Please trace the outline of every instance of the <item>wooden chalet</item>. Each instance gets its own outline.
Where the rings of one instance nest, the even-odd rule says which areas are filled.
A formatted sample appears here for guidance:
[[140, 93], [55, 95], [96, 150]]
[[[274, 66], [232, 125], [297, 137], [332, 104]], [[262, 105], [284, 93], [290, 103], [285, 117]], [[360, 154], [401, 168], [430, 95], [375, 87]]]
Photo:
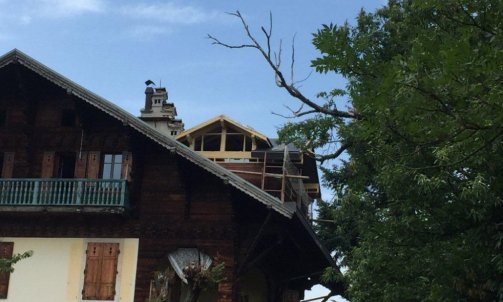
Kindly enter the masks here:
[[[0, 258], [32, 249], [34, 255], [18, 263], [13, 273], [0, 273], [0, 301], [16, 302], [35, 301], [126, 301], [145, 302], [158, 296], [160, 287], [167, 302], [184, 301], [191, 291], [184, 276], [187, 268], [223, 264], [222, 278], [217, 284], [204, 289], [197, 301], [240, 302], [293, 302], [302, 299], [304, 290], [319, 282], [320, 275], [326, 267], [335, 265], [329, 254], [316, 238], [307, 218], [307, 198], [316, 196], [317, 179], [312, 172], [296, 174], [284, 166], [288, 159], [298, 171], [307, 160], [293, 158], [298, 151], [280, 148], [276, 163], [280, 170], [268, 171], [275, 144], [259, 133], [249, 132], [241, 138], [243, 149], [229, 152], [248, 152], [250, 157], [210, 155], [204, 153], [214, 124], [178, 134], [184, 126], [175, 120], [177, 134], [165, 135], [138, 118], [57, 73], [18, 50], [13, 50], [0, 58]], [[233, 133], [249, 131], [227, 118], [221, 117], [217, 121], [221, 147]], [[287, 193], [287, 183], [293, 180], [308, 189]], [[330, 284], [334, 293], [341, 290], [341, 284]], [[201, 137], [201, 147], [198, 151], [197, 137]], [[162, 275], [166, 285], [159, 286]]]

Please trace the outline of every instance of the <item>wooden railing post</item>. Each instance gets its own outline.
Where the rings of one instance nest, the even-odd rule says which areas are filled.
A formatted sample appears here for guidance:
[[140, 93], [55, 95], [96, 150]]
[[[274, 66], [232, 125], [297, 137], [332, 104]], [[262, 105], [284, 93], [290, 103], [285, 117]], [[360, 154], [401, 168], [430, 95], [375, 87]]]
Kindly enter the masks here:
[[126, 180], [122, 180], [120, 192], [120, 206], [125, 206], [126, 196]]
[[81, 180], [80, 179], [77, 183], [76, 195], [75, 198], [76, 198], [75, 202], [77, 205], [81, 205], [82, 199], [83, 185], [83, 181]]
[[40, 185], [40, 181], [35, 181], [33, 188], [33, 192], [31, 204], [35, 205], [39, 203], [39, 197]]

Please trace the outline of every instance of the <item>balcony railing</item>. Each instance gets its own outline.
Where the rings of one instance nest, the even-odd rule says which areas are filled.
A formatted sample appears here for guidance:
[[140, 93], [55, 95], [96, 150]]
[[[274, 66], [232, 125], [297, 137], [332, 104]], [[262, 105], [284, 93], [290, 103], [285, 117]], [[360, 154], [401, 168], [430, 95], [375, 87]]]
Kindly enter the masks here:
[[3, 206], [14, 206], [18, 207], [27, 206], [66, 207], [115, 207], [122, 208], [127, 206], [128, 199], [126, 180], [76, 179], [0, 179], [0, 208]]

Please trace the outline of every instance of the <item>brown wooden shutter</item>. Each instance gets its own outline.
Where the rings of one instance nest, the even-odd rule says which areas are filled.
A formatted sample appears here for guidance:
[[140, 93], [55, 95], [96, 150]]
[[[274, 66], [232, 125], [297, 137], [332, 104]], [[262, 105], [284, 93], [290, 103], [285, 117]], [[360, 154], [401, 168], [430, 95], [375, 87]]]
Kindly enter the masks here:
[[100, 263], [102, 252], [102, 243], [88, 243], [86, 254], [86, 266], [84, 272], [84, 285], [82, 293], [84, 300], [97, 300], [98, 296], [100, 273]]
[[[0, 272], [0, 299], [6, 299], [7, 297], [9, 284], [10, 274], [9, 272]], [[13, 253], [13, 249], [14, 243], [12, 242], [0, 242], [0, 258], [8, 259], [12, 258]]]
[[88, 243], [86, 254], [86, 267], [84, 273], [84, 286], [82, 292], [82, 300], [114, 300], [115, 294], [115, 284], [117, 272], [117, 266], [119, 251], [119, 243]]
[[1, 177], [4, 178], [12, 178], [13, 174], [14, 162], [14, 152], [4, 152], [4, 156], [2, 166], [2, 173]]
[[100, 292], [100, 299], [105, 300], [114, 300], [115, 292], [115, 284], [117, 273], [117, 266], [119, 250], [119, 243], [107, 243], [103, 245], [102, 264], [101, 269]]
[[51, 178], [54, 176], [55, 156], [55, 152], [51, 151], [45, 151], [43, 155], [42, 165], [41, 172], [41, 178]]
[[132, 168], [132, 152], [126, 151], [124, 151], [122, 155], [122, 160], [121, 175], [121, 179], [125, 179], [129, 181], [131, 181], [131, 177], [130, 172]]
[[84, 151], [83, 152], [77, 153], [74, 175], [75, 178], [85, 178], [86, 176], [87, 161], [88, 157], [88, 153]]
[[89, 151], [88, 154], [87, 167], [88, 165], [87, 172], [87, 178], [97, 179], [99, 178], [100, 168], [100, 152], [98, 151]]

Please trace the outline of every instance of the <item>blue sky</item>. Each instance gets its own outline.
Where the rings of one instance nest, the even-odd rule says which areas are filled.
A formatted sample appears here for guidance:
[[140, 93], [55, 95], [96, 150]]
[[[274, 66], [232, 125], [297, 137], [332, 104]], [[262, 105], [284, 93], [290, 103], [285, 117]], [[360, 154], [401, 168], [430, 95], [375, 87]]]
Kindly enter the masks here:
[[[276, 136], [276, 129], [284, 123], [285, 119], [271, 113], [289, 114], [285, 106], [296, 108], [299, 104], [275, 85], [273, 74], [256, 50], [248, 49], [232, 50], [212, 45], [206, 37], [209, 33], [228, 43], [239, 44], [248, 42], [238, 19], [224, 13], [239, 10], [245, 17], [252, 31], [261, 38], [260, 26], [269, 24], [269, 12], [273, 13], [273, 47], [277, 48], [279, 39], [283, 40], [283, 62], [285, 73], [289, 75], [291, 41], [295, 34], [295, 79], [300, 80], [311, 74], [310, 61], [318, 55], [311, 43], [312, 35], [322, 24], [352, 22], [361, 8], [371, 11], [384, 4], [385, 0], [284, 0], [262, 1], [226, 0], [153, 1], [73, 0], [0, 0], [0, 55], [17, 48], [72, 80], [136, 115], [143, 106], [145, 82], [148, 78], [168, 89], [170, 101], [175, 102], [179, 116], [188, 128], [220, 114], [224, 114], [271, 137]], [[314, 73], [301, 84], [300, 90], [313, 100], [318, 92], [344, 86], [344, 80], [334, 74], [320, 75]]]

